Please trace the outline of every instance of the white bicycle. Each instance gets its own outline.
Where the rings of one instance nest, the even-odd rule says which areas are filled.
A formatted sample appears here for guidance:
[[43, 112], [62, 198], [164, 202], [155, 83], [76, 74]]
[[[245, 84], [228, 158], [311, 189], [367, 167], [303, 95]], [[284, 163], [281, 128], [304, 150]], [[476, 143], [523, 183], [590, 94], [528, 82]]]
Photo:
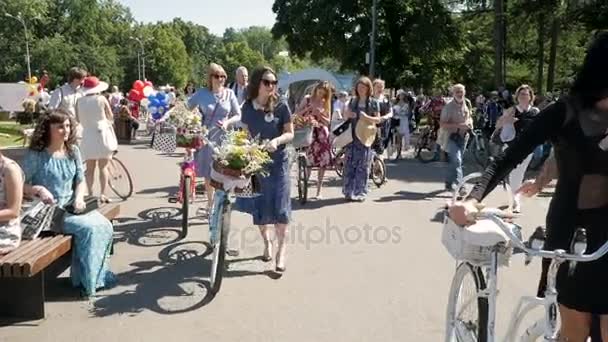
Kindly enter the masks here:
[[[448, 250], [459, 262], [451, 284], [446, 317], [446, 342], [496, 342], [495, 329], [497, 289], [497, 275], [499, 266], [507, 264], [511, 254], [524, 253], [526, 266], [530, 263], [533, 257], [547, 258], [552, 260], [547, 275], [547, 284], [544, 298], [533, 296], [521, 297], [511, 319], [504, 341], [508, 342], [515, 341], [529, 342], [544, 341], [559, 341], [560, 322], [557, 299], [556, 279], [559, 268], [564, 262], [569, 262], [569, 271], [573, 272], [577, 262], [589, 262], [599, 259], [608, 252], [608, 241], [592, 254], [584, 254], [587, 246], [585, 229], [578, 228], [574, 235], [570, 251], [560, 250], [550, 251], [542, 249], [544, 245], [544, 230], [539, 226], [526, 242], [522, 241], [521, 227], [506, 222], [502, 219], [514, 217], [510, 213], [496, 209], [484, 209], [478, 215], [478, 224], [465, 228], [458, 226], [445, 214], [442, 242]], [[531, 310], [541, 306], [545, 309], [545, 316], [527, 328], [520, 337], [516, 335], [524, 318]], [[457, 190], [469, 179], [478, 178], [481, 174], [474, 174], [466, 177]]]

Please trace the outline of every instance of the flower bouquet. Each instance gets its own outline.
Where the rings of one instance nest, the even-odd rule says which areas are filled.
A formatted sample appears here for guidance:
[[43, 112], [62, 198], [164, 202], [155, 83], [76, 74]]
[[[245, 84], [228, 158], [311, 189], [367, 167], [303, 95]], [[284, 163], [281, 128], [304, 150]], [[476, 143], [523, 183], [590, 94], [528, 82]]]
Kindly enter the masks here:
[[255, 175], [267, 176], [265, 166], [273, 161], [268, 153], [264, 148], [265, 144], [259, 142], [259, 138], [249, 139], [246, 131], [228, 131], [221, 144], [213, 147], [214, 159], [211, 176], [214, 187], [222, 188], [226, 190], [230, 190], [234, 189], [236, 193], [248, 192], [256, 193]]
[[200, 149], [204, 145], [202, 136], [206, 134], [206, 129], [202, 125], [200, 116], [196, 113], [187, 109], [184, 103], [179, 103], [169, 111], [167, 122], [168, 123], [176, 128], [176, 141], [177, 147]]

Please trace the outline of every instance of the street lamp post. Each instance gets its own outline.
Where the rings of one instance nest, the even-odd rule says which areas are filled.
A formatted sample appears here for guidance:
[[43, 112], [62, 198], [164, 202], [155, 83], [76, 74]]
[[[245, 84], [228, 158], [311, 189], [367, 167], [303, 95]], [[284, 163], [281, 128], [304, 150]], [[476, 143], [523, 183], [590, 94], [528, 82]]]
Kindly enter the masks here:
[[376, 36], [377, 6], [377, 0], [373, 0], [372, 11], [372, 29], [370, 41], [370, 64], [369, 69], [370, 77], [374, 78], [375, 70], [375, 54]]
[[15, 19], [21, 23], [24, 29], [25, 38], [26, 50], [27, 72], [28, 70], [28, 82], [31, 82], [31, 71], [30, 58], [29, 45], [27, 29], [25, 22], [20, 13], [19, 12], [17, 16], [14, 16], [8, 13], [5, 13], [5, 16], [11, 18]]
[[145, 54], [144, 45], [141, 39], [140, 38], [131, 36], [130, 39], [137, 41], [140, 45], [141, 49], [141, 52], [139, 53], [138, 51], [138, 69], [139, 67], [140, 55], [141, 53], [141, 63], [142, 65], [141, 70], [142, 72], [141, 77], [142, 75], [144, 81], [146, 80], [145, 69]]

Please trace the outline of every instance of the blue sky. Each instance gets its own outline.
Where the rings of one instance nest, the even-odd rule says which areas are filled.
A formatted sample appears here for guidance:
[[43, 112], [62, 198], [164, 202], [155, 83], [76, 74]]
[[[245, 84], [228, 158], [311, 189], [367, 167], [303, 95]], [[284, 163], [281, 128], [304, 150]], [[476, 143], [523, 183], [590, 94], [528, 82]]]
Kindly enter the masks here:
[[120, 0], [118, 1], [129, 7], [136, 20], [142, 22], [169, 21], [178, 16], [186, 21], [191, 21], [206, 26], [213, 33], [221, 36], [227, 27], [241, 28], [252, 26], [261, 26], [272, 27], [276, 18], [272, 10], [273, 0]]

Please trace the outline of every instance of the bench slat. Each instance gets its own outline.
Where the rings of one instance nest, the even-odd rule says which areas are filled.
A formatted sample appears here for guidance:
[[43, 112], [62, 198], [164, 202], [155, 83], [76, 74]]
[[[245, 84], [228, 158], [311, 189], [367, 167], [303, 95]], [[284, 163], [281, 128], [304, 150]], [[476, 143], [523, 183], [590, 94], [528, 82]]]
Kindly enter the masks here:
[[41, 244], [44, 239], [37, 239], [30, 241], [26, 244], [21, 246], [17, 249], [10, 253], [2, 259], [2, 277], [11, 277], [11, 267], [14, 261], [18, 260], [22, 256], [30, 251], [34, 249]]
[[30, 258], [33, 259], [22, 264], [22, 272], [21, 277], [30, 277], [35, 275], [60, 257], [67, 253], [71, 250], [71, 237], [67, 236], [58, 236], [58, 239], [57, 239], [40, 251], [34, 256]]
[[13, 261], [12, 270], [12, 277], [22, 277], [22, 269], [23, 265], [38, 254], [42, 250], [46, 249], [50, 245], [54, 244], [56, 241], [61, 240], [64, 236], [58, 235], [50, 238], [44, 239], [38, 239], [42, 241], [37, 246], [37, 247], [24, 254], [17, 260]]
[[[0, 257], [0, 278], [5, 277], [30, 277], [35, 275], [60, 257], [69, 252], [72, 249], [71, 236], [59, 234], [51, 237], [39, 238], [32, 240], [22, 241], [21, 245], [15, 250], [5, 255]], [[120, 215], [121, 204], [107, 204], [102, 206], [98, 209], [101, 214], [109, 220], [113, 220]]]

